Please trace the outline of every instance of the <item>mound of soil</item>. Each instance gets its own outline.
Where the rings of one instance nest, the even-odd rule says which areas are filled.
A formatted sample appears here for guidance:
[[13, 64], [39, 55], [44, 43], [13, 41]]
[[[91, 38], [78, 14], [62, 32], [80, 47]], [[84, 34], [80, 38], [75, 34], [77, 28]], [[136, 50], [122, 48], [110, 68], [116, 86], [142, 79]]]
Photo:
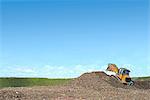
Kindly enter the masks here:
[[135, 81], [133, 86], [131, 86], [125, 85], [118, 81], [114, 76], [110, 76], [105, 73], [101, 71], [96, 71], [98, 72], [85, 73], [83, 74], [79, 77], [75, 79], [73, 79], [75, 80], [71, 82], [71, 85], [78, 85], [82, 86], [86, 88], [90, 88], [94, 89], [99, 90], [103, 88], [116, 88], [131, 89], [150, 89], [150, 81]]
[[134, 87], [141, 89], [150, 89], [150, 81], [146, 80], [147, 81], [135, 81]]

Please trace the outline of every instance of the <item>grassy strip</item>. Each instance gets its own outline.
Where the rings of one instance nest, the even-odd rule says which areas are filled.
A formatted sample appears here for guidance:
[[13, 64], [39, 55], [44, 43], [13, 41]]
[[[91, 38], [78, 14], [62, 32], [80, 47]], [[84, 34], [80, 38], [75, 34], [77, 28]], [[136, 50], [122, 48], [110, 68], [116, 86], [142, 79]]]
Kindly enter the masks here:
[[72, 79], [55, 79], [41, 78], [0, 78], [0, 87], [22, 87], [37, 86], [49, 86], [60, 85], [65, 83], [69, 81], [70, 80]]
[[146, 80], [149, 80], [150, 82], [150, 76], [146, 76], [148, 77], [134, 77], [131, 79], [138, 80], [144, 80], [142, 81]]

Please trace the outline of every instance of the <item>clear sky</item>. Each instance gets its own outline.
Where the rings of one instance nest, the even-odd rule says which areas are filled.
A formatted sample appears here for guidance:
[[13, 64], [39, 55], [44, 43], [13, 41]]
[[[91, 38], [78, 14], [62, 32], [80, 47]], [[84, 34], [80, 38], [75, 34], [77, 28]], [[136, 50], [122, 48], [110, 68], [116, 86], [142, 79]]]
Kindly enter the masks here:
[[148, 0], [1, 0], [1, 16], [0, 14], [1, 21], [1, 32], [0, 43], [1, 47], [0, 58], [0, 77], [51, 77], [49, 78], [58, 77], [75, 77], [79, 75], [84, 72], [96, 70], [104, 70], [108, 63], [114, 63], [118, 65], [118, 67], [124, 67], [128, 68], [132, 71], [131, 74], [133, 76], [150, 76], [150, 62], [148, 48], [149, 44], [148, 39], [149, 39], [148, 28], [148, 19], [149, 15]]

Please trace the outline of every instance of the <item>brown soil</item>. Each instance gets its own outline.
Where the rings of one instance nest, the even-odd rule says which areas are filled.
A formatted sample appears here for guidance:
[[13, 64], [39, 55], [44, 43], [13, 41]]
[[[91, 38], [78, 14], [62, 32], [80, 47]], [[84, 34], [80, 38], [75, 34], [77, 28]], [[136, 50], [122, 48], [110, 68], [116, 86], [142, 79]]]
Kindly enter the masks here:
[[0, 90], [0, 100], [149, 100], [150, 96], [150, 81], [135, 81], [135, 84], [132, 86], [128, 86], [121, 83], [117, 81], [114, 77], [108, 76], [103, 72], [92, 72], [90, 73], [86, 73], [75, 79], [71, 81], [65, 85], [61, 86], [57, 86], [45, 87], [47, 86], [39, 87], [27, 87], [9, 88], [5, 88]]

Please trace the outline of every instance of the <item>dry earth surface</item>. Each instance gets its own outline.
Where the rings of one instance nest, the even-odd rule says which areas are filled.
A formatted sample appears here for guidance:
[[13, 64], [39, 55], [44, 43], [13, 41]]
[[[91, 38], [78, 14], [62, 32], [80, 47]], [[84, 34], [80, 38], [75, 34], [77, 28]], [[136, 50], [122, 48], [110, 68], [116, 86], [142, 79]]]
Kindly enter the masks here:
[[124, 85], [119, 82], [114, 78], [110, 76], [108, 76], [103, 72], [92, 72], [90, 73], [86, 73], [62, 86], [54, 86], [32, 87], [28, 87], [6, 88], [0, 89], [0, 100], [150, 100], [150, 81], [135, 81], [135, 85], [133, 86], [128, 86]]

